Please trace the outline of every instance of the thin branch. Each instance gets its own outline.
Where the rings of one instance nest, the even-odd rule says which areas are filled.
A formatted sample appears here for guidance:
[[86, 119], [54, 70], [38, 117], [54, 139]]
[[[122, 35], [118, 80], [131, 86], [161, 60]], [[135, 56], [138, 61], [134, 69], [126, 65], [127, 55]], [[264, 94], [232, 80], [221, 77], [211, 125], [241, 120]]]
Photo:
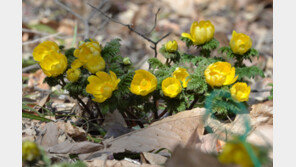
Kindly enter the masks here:
[[144, 35], [150, 35], [155, 28], [157, 24], [157, 18], [159, 11], [160, 13], [160, 7], [155, 14], [154, 24], [151, 30]]
[[34, 30], [23, 28], [22, 27], [22, 32], [28, 33], [32, 33], [40, 35], [51, 35], [48, 33], [42, 32]]
[[253, 90], [250, 92], [255, 93], [265, 92], [269, 92], [271, 91], [267, 89], [264, 89], [260, 90]]
[[49, 36], [46, 36], [33, 40], [25, 42], [22, 43], [23, 47], [25, 45], [27, 45], [39, 42], [47, 39], [50, 38], [58, 36], [62, 33], [60, 32], [57, 33], [48, 35]]
[[28, 72], [32, 70], [39, 69], [40, 68], [39, 64], [35, 64], [22, 68], [22, 73], [24, 73]]
[[196, 96], [190, 105], [187, 109], [188, 110], [194, 109], [193, 108], [196, 103], [197, 103], [198, 99]]
[[166, 114], [168, 110], [168, 108], [165, 108], [161, 114], [159, 115], [159, 119], [160, 118]]
[[78, 101], [83, 107], [85, 111], [89, 114], [90, 118], [95, 118], [93, 113], [85, 103], [77, 96], [73, 97], [77, 100], [78, 100]]
[[135, 33], [152, 44], [152, 46], [150, 46], [154, 51], [154, 57], [157, 57], [157, 44], [165, 38], [171, 34], [169, 33], [160, 38], [159, 40], [155, 41], [154, 41], [148, 37], [146, 35], [139, 32], [135, 29], [133, 28], [131, 24], [126, 24], [119, 21], [107, 15], [106, 13], [99, 9], [89, 3], [88, 4], [88, 5], [95, 9], [99, 12], [104, 16], [113, 22], [121, 25], [126, 27], [131, 31]]
[[[90, 21], [95, 14], [96, 14], [97, 10], [93, 8], [88, 17], [87, 18], [88, 21]], [[104, 0], [96, 7], [99, 9], [103, 7], [108, 1], [109, 0]]]
[[56, 3], [61, 7], [63, 8], [75, 16], [83, 22], [85, 27], [84, 28], [84, 37], [86, 40], [89, 36], [89, 24], [88, 20], [82, 17], [82, 16], [75, 12], [70, 8], [62, 3], [58, 0], [54, 0], [55, 2]]

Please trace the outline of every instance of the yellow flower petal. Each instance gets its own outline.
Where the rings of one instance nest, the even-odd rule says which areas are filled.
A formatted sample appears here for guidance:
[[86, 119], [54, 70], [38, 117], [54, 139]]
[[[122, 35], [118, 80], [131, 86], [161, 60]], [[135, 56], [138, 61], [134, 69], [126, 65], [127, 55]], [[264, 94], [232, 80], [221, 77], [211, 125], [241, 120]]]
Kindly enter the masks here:
[[167, 52], [174, 52], [178, 50], [178, 45], [176, 41], [174, 39], [173, 41], [169, 41], [165, 44], [165, 48]]
[[196, 21], [192, 23], [190, 30], [190, 34], [184, 33], [182, 33], [182, 37], [185, 37], [190, 39], [193, 43], [193, 44], [197, 45], [201, 45], [212, 40], [214, 36], [215, 29], [213, 25], [210, 21], [202, 21], [198, 22]]
[[101, 103], [108, 99], [112, 96], [113, 91], [117, 89], [118, 84], [120, 81], [120, 79], [117, 79], [117, 77], [114, 72], [110, 71], [110, 74], [100, 71], [96, 73], [96, 75], [89, 76], [88, 79], [89, 83], [86, 88], [86, 92], [91, 94], [95, 97], [91, 100]]
[[149, 72], [145, 70], [140, 69], [140, 70], [135, 71], [135, 74], [131, 83], [130, 91], [135, 94], [138, 95], [145, 96], [150, 93], [154, 91], [156, 89], [157, 83], [157, 79], [154, 75]]
[[233, 30], [232, 37], [229, 44], [231, 48], [232, 52], [237, 54], [242, 55], [248, 51], [252, 46], [252, 41], [250, 37], [242, 33], [237, 33], [234, 31]]
[[169, 97], [172, 98], [176, 97], [182, 90], [182, 88], [181, 84], [179, 80], [173, 77], [169, 77], [165, 79], [164, 79], [162, 83], [162, 88], [164, 95]]
[[32, 54], [33, 54], [33, 57], [35, 61], [41, 61], [43, 60], [45, 56], [53, 54], [51, 53], [54, 52], [59, 52], [59, 47], [55, 42], [51, 41], [45, 41], [41, 43], [36, 47], [35, 47]]
[[66, 70], [67, 66], [67, 60], [66, 56], [60, 53], [56, 52], [52, 52], [51, 55], [47, 56], [46, 55], [40, 63], [39, 63], [44, 73], [49, 77], [55, 77], [61, 74]]
[[251, 90], [250, 85], [249, 87], [246, 83], [240, 82], [238, 82], [234, 84], [230, 89], [231, 94], [233, 98], [240, 102], [247, 101], [248, 101], [250, 92], [251, 92]]
[[71, 68], [72, 69], [68, 69], [66, 73], [67, 73], [67, 79], [71, 82], [76, 82], [79, 78], [81, 73], [80, 69], [76, 68], [75, 69]]
[[173, 72], [172, 76], [173, 74], [173, 77], [183, 82], [182, 83], [183, 88], [186, 88], [188, 83], [190, 80], [191, 79], [188, 79], [189, 74], [185, 68], [181, 68], [179, 67]]
[[217, 62], [208, 66], [206, 70], [204, 72], [205, 78], [207, 83], [213, 87], [216, 86], [229, 85], [233, 83], [237, 80], [238, 76], [235, 77], [235, 68], [230, 66], [232, 65], [231, 64], [227, 62]]

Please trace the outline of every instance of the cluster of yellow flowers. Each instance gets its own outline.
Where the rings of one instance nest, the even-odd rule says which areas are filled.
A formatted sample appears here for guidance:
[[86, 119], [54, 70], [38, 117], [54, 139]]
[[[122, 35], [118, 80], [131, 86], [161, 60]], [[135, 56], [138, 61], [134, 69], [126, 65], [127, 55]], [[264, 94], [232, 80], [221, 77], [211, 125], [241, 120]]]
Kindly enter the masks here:
[[[235, 76], [235, 67], [231, 67], [231, 64], [227, 62], [217, 62], [208, 66], [204, 73], [206, 81], [210, 86], [215, 87], [220, 87], [224, 85], [231, 85], [237, 80], [238, 76]], [[215, 29], [212, 23], [208, 21], [193, 22], [190, 29], [190, 34], [186, 33], [182, 33], [182, 37], [190, 39], [194, 45], [201, 45], [206, 43], [212, 40], [214, 36]], [[250, 37], [242, 33], [236, 33], [236, 31], [233, 31], [231, 40], [229, 44], [232, 51], [236, 54], [242, 55], [248, 51], [252, 46], [252, 41]], [[247, 101], [251, 90], [249, 86], [245, 83], [238, 82], [232, 86], [230, 90], [233, 97], [240, 102]], [[170, 41], [165, 44], [165, 49], [169, 52], [173, 52], [178, 49], [178, 45], [176, 41]], [[174, 80], [170, 79], [164, 83], [172, 83]], [[187, 82], [182, 81], [183, 83], [183, 87], [187, 87]], [[176, 97], [171, 95], [168, 97]], [[179, 90], [176, 87], [175, 90]]]
[[67, 72], [67, 79], [72, 82], [76, 82], [79, 79], [81, 72], [79, 68], [83, 66], [85, 68], [90, 72], [94, 74], [95, 73], [101, 70], [105, 70], [105, 62], [103, 58], [101, 56], [101, 47], [99, 43], [99, 42], [91, 40], [90, 38], [90, 41], [80, 43], [79, 48], [74, 51], [74, 56], [78, 59], [76, 59], [72, 62], [71, 67]]
[[[205, 78], [207, 83], [213, 87], [215, 86], [218, 87], [225, 85], [230, 85], [234, 83], [237, 80], [238, 76], [235, 76], [235, 67], [231, 67], [231, 64], [227, 62], [217, 62], [208, 66], [204, 72]], [[230, 90], [232, 97], [238, 101], [242, 102], [244, 101], [248, 101], [249, 96], [251, 89], [246, 83], [238, 82], [237, 81], [230, 89]]]
[[[84, 67], [91, 73], [97, 75], [93, 75], [88, 78], [89, 84], [85, 90], [96, 98], [92, 99], [100, 103], [111, 97], [113, 91], [117, 89], [117, 86], [120, 81], [112, 71], [108, 74], [102, 71], [105, 69], [105, 62], [101, 55], [101, 48], [100, 43], [91, 39], [89, 41], [80, 43], [79, 48], [74, 51], [74, 55], [76, 58], [71, 64], [71, 68], [66, 71], [67, 79], [71, 82], [76, 82], [79, 78], [81, 74], [80, 67]], [[55, 77], [61, 74], [63, 74], [67, 67], [67, 57], [60, 52], [59, 47], [55, 42], [49, 41], [45, 41], [36, 47], [33, 52], [34, 59], [39, 62], [40, 65], [45, 74], [50, 77]], [[206, 81], [211, 87], [219, 87], [232, 84], [237, 80], [238, 76], [235, 76], [235, 69], [229, 62], [217, 62], [208, 66], [204, 73]], [[189, 81], [188, 76], [190, 75], [185, 68], [178, 68], [173, 72], [172, 77], [165, 78], [162, 83], [162, 90], [165, 96], [172, 98], [176, 97], [182, 90], [182, 87], [186, 88]], [[194, 45], [202, 45], [212, 40], [214, 36], [215, 28], [210, 21], [196, 21], [192, 23], [190, 30], [190, 34], [186, 33], [182, 33], [182, 36], [191, 40]], [[154, 91], [157, 86], [157, 78], [150, 72], [143, 70], [136, 70], [130, 88], [131, 92], [137, 95], [145, 96]], [[232, 37], [230, 41], [230, 46], [233, 52], [237, 54], [244, 54], [251, 48], [252, 44], [250, 37], [244, 34], [233, 31]], [[247, 101], [250, 91], [250, 87], [245, 83], [238, 82], [232, 86], [230, 90], [233, 97], [239, 101]], [[166, 43], [165, 46], [166, 51], [172, 53], [178, 51], [178, 43], [174, 40]], [[126, 58], [125, 63], [130, 63]]]
[[55, 77], [61, 74], [66, 70], [67, 66], [67, 60], [66, 56], [61, 53], [60, 52], [59, 47], [55, 42], [49, 41], [45, 41], [37, 46], [33, 51], [33, 58], [38, 62], [42, 69], [45, 74], [50, 77]]
[[[156, 89], [157, 85], [157, 78], [151, 73], [145, 70], [136, 70], [131, 84], [130, 91], [135, 94], [138, 95], [145, 96], [152, 92]], [[189, 81], [187, 78], [189, 74], [186, 69], [182, 68], [178, 68], [173, 72], [172, 76], [174, 77], [169, 77], [163, 80], [162, 83], [162, 90], [165, 96], [172, 98], [176, 97], [182, 90], [182, 86], [183, 84], [183, 88], [186, 88]], [[182, 85], [181, 84], [182, 81]]]

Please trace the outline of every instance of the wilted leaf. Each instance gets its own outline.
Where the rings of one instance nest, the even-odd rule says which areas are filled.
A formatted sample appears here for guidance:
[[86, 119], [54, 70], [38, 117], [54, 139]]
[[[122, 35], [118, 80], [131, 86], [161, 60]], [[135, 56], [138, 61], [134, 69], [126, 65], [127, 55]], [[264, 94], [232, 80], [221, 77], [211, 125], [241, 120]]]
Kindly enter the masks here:
[[189, 148], [182, 148], [181, 146], [177, 146], [173, 152], [171, 157], [167, 162], [165, 166], [168, 167], [214, 167], [230, 167], [232, 166], [222, 164], [218, 161], [217, 157], [214, 156], [209, 154], [206, 154], [197, 149]]
[[178, 113], [178, 114], [165, 118], [150, 125], [149, 127], [135, 131], [129, 133], [114, 139], [103, 141], [105, 148], [94, 153], [87, 158], [92, 159], [104, 153], [110, 152], [113, 153], [124, 152], [127, 150], [133, 152], [148, 152], [153, 150], [157, 150], [161, 148], [166, 148], [172, 151], [177, 144], [186, 144], [189, 139], [194, 131], [198, 128], [198, 135], [203, 135], [204, 127], [202, 119], [205, 109], [201, 108], [196, 108], [191, 110]]
[[100, 144], [94, 143], [88, 141], [78, 142], [71, 143], [69, 140], [66, 141], [57, 145], [53, 146], [49, 148], [48, 147], [48, 152], [52, 153], [65, 154], [76, 154], [89, 153], [104, 147]]
[[143, 154], [145, 158], [150, 164], [155, 165], [161, 165], [165, 164], [165, 163], [167, 160], [167, 158], [163, 156], [156, 154], [145, 152]]

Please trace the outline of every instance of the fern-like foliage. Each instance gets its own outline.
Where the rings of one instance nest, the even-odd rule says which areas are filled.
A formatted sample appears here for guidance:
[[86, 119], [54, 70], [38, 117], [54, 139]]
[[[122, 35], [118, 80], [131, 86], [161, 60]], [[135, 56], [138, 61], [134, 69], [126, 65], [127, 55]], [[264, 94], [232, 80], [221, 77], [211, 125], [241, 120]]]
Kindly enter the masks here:
[[193, 45], [193, 41], [192, 43], [191, 39], [184, 37], [179, 38], [184, 42], [186, 43], [187, 48], [188, 48]]
[[149, 58], [148, 61], [149, 66], [150, 64], [150, 68], [154, 70], [155, 69], [164, 69], [165, 67], [165, 65], [156, 58]]
[[114, 39], [112, 40], [106, 44], [106, 46], [102, 49], [101, 54], [104, 59], [106, 63], [106, 69], [107, 71], [111, 70], [112, 71], [118, 76], [120, 76], [124, 74], [125, 70], [123, 70], [123, 58], [120, 54], [120, 39]]
[[258, 76], [265, 77], [264, 73], [259, 67], [255, 66], [251, 66], [249, 67], [244, 67], [236, 68], [236, 73], [239, 77], [238, 76], [238, 80], [240, 80], [244, 77], [251, 78], [255, 78], [253, 77], [260, 75]]
[[221, 47], [219, 50], [220, 53], [225, 54], [227, 58], [231, 59], [235, 59], [236, 60], [235, 65], [235, 67], [244, 67], [245, 65], [243, 64], [243, 60], [248, 60], [252, 62], [252, 58], [255, 57], [259, 58], [259, 53], [256, 49], [252, 48], [244, 54], [242, 55], [237, 54], [233, 53], [230, 47], [228, 46], [226, 47]]
[[205, 107], [207, 111], [207, 114], [211, 114], [212, 116], [216, 115], [217, 116], [221, 119], [225, 119], [228, 115], [235, 114], [239, 114], [248, 113], [247, 108], [245, 103], [238, 102], [234, 100], [231, 96], [230, 92], [226, 90], [221, 89], [217, 89], [217, 90], [212, 91], [210, 95], [206, 98]]

